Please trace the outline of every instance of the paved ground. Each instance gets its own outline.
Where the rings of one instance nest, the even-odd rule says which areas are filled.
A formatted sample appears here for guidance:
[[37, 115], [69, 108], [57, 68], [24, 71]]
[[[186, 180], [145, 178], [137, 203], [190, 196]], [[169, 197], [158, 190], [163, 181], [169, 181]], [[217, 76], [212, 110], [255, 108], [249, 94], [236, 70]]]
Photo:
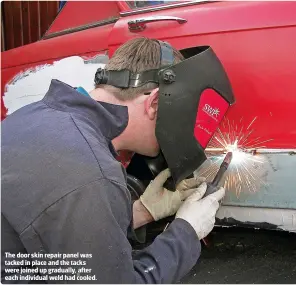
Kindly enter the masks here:
[[182, 284], [203, 283], [231, 284], [238, 283], [254, 284], [263, 283], [296, 283], [296, 234], [291, 234], [280, 232], [256, 230], [236, 229], [225, 228], [217, 230], [211, 235], [211, 239], [209, 247], [204, 247], [202, 253], [200, 260], [191, 271], [181, 282]]
[[283, 232], [236, 228], [220, 228], [213, 231], [208, 240], [209, 244], [207, 247], [203, 245], [202, 255], [199, 261], [189, 273], [182, 279], [180, 283], [185, 284], [201, 283], [202, 284], [232, 284], [236, 283], [240, 284], [277, 283], [296, 283], [296, 234], [291, 234]]

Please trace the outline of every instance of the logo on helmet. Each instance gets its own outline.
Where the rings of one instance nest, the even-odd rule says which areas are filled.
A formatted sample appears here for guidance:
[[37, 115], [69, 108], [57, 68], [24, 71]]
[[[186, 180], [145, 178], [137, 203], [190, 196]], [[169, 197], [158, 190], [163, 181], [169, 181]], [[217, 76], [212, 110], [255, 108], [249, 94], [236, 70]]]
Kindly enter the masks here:
[[209, 115], [210, 116], [217, 121], [218, 116], [219, 118], [220, 112], [219, 108], [214, 108], [209, 105], [210, 104], [205, 104], [203, 108], [203, 111]]

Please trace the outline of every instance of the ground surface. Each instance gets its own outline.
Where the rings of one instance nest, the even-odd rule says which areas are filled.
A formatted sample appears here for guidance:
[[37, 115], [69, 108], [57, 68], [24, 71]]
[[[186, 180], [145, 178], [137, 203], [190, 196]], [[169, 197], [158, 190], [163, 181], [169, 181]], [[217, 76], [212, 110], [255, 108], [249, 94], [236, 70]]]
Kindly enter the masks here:
[[296, 234], [291, 234], [272, 231], [237, 229], [224, 228], [216, 231], [211, 235], [211, 239], [209, 247], [204, 247], [199, 261], [185, 278], [180, 282], [184, 284], [199, 283], [222, 283], [227, 284], [240, 283], [244, 283], [248, 284], [253, 283], [296, 283]]
[[[209, 245], [207, 247], [203, 245], [202, 255], [200, 259], [194, 267], [179, 283], [186, 284], [200, 283], [203, 284], [233, 284], [237, 283], [241, 284], [276, 283], [285, 283], [296, 284], [296, 234], [291, 234], [283, 232], [248, 229], [236, 228], [219, 228], [212, 233], [208, 240]], [[149, 235], [148, 240], [154, 238]]]

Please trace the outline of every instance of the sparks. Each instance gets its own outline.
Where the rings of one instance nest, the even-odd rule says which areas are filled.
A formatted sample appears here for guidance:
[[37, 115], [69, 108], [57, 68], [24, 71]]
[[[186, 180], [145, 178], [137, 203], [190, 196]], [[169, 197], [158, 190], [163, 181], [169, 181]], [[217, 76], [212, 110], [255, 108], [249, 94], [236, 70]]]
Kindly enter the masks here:
[[[249, 139], [255, 130], [251, 128], [255, 123], [258, 117], [254, 117], [246, 128], [243, 124], [243, 118], [240, 119], [239, 124], [235, 124], [227, 118], [221, 123], [221, 129], [219, 128], [213, 137], [208, 148], [206, 150], [209, 159], [200, 167], [196, 173], [196, 175], [207, 177], [207, 181], [212, 181], [217, 171], [227, 152], [231, 151], [233, 155], [232, 161], [224, 177], [224, 186], [227, 190], [235, 192], [238, 198], [242, 191], [248, 191], [252, 193], [256, 192], [260, 189], [262, 185], [266, 187], [267, 185], [263, 179], [265, 168], [264, 166], [267, 162], [264, 156], [260, 155], [254, 155], [254, 150], [265, 147], [263, 144], [273, 139], [262, 140], [260, 137]], [[221, 131], [222, 129], [226, 131]]]

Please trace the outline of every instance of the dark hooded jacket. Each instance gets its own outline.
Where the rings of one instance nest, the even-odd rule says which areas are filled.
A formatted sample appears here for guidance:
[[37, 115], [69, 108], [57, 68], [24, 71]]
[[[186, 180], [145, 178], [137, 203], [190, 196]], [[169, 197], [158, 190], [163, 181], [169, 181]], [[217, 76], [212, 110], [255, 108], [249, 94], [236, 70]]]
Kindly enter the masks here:
[[[7, 253], [38, 253], [44, 256], [48, 253], [90, 254], [88, 258], [81, 256], [77, 259], [87, 263], [83, 266], [73, 266], [75, 279], [70, 281], [56, 281], [48, 280], [42, 282], [97, 283], [169, 283], [176, 282], [190, 270], [200, 256], [200, 243], [193, 228], [184, 220], [177, 219], [145, 249], [132, 256], [132, 249], [127, 237], [132, 221], [132, 206], [130, 194], [127, 188], [125, 168], [116, 159], [116, 153], [110, 141], [120, 134], [128, 124], [128, 114], [127, 107], [98, 102], [89, 97], [84, 96], [71, 87], [57, 80], [53, 80], [48, 91], [43, 100], [26, 106], [16, 111], [2, 122], [2, 204], [1, 215], [2, 283], [9, 283], [8, 278], [16, 274], [6, 269], [22, 267], [5, 265], [5, 261], [9, 260]], [[91, 269], [91, 273], [77, 272], [83, 267]], [[29, 280], [23, 281], [11, 281], [11, 283], [34, 282]], [[79, 279], [88, 275], [93, 280]], [[45, 276], [39, 271], [39, 276]]]

